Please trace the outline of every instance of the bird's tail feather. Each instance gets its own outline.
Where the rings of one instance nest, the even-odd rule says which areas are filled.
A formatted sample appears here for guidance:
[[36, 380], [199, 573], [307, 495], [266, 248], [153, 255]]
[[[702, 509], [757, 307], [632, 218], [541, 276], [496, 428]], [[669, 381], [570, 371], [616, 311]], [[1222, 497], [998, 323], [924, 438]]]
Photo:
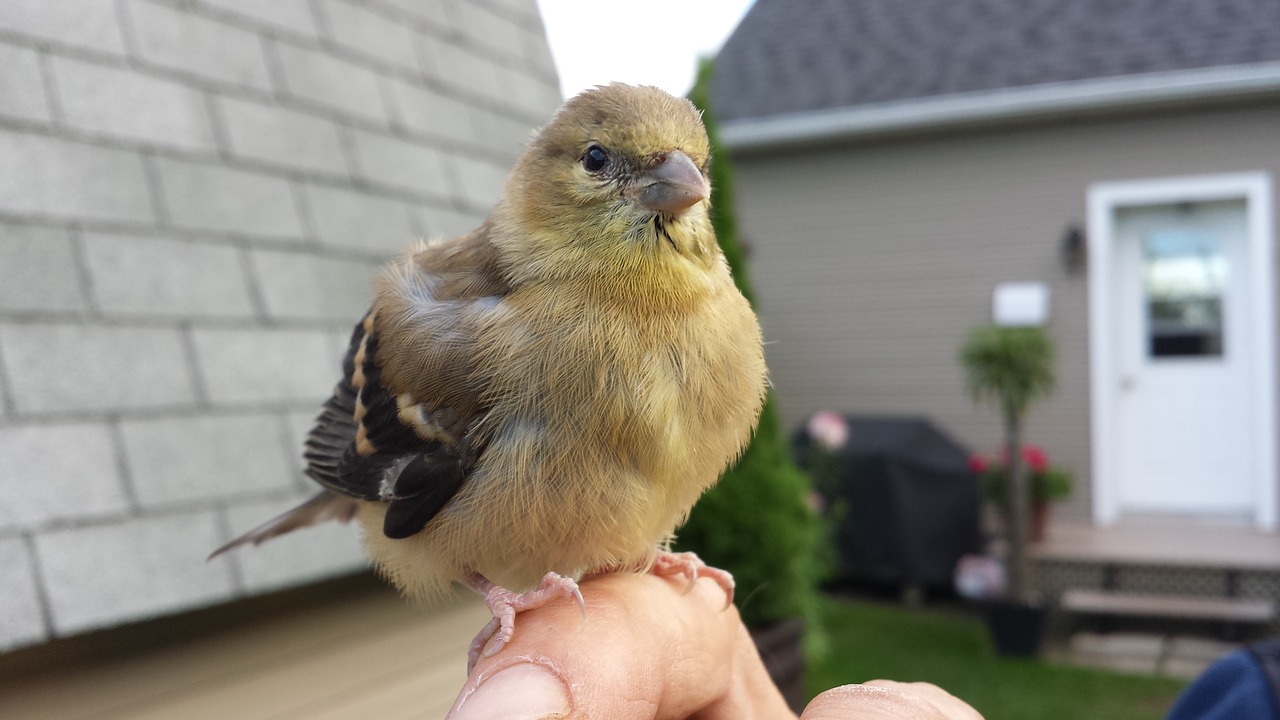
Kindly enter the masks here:
[[333, 520], [344, 522], [350, 521], [357, 511], [357, 500], [325, 490], [300, 505], [291, 509], [243, 534], [215, 550], [206, 559], [211, 560], [221, 554], [237, 547], [251, 543], [256, 546], [268, 540], [295, 530]]

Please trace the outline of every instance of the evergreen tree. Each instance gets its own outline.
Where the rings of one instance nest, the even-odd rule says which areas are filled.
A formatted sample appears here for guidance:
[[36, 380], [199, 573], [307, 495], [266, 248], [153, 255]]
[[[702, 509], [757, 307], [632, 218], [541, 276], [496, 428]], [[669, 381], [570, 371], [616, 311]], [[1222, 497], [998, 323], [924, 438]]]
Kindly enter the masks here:
[[[819, 520], [809, 505], [811, 481], [792, 461], [770, 389], [755, 435], [740, 459], [696, 505], [686, 525], [678, 532], [677, 549], [695, 551], [706, 563], [730, 571], [738, 584], [736, 602], [747, 626], [761, 628], [790, 617], [805, 617], [811, 630], [816, 627], [816, 594], [821, 561]], [[742, 293], [755, 304], [745, 266], [745, 256], [738, 241], [733, 208], [731, 165], [727, 154], [719, 142], [717, 128], [708, 100], [712, 61], [703, 60], [690, 99], [701, 109], [712, 147], [712, 217], [717, 237]]]

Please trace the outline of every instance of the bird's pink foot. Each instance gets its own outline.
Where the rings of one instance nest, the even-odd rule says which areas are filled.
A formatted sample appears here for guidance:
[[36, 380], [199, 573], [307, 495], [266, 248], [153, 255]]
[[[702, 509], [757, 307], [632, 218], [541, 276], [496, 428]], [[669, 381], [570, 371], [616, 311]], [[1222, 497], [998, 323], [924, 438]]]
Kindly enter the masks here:
[[688, 588], [691, 590], [698, 577], [706, 577], [717, 583], [727, 595], [726, 609], [733, 602], [735, 582], [731, 574], [724, 570], [707, 565], [693, 552], [674, 553], [669, 551], [659, 551], [650, 572], [660, 577], [671, 577], [677, 575], [686, 575], [689, 580]]
[[489, 622], [472, 641], [468, 654], [468, 675], [481, 657], [489, 657], [500, 651], [513, 636], [515, 615], [520, 612], [544, 606], [562, 598], [575, 599], [585, 619], [585, 602], [576, 581], [549, 571], [542, 579], [538, 587], [525, 593], [516, 593], [494, 584], [478, 574], [470, 576], [466, 583], [481, 595], [493, 616]]

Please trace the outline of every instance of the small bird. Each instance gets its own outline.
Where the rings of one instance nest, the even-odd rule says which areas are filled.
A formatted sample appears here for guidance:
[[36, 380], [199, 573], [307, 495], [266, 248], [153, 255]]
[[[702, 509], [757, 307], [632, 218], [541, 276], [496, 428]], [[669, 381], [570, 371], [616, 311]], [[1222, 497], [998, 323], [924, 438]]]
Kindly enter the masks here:
[[495, 653], [513, 636], [515, 613], [566, 596], [582, 602], [575, 580], [596, 572], [635, 571], [710, 576], [732, 590], [729, 575], [667, 548], [696, 500], [743, 450], [761, 410], [767, 382], [759, 324], [747, 301], [736, 288], [709, 221], [709, 142], [697, 108], [656, 88], [613, 84], [586, 91], [567, 102], [524, 150], [491, 214], [480, 227], [460, 237], [411, 249], [379, 278], [372, 307], [354, 329], [340, 380], [305, 443], [306, 473], [324, 488], [313, 499], [228, 543], [210, 556], [326, 520], [359, 520], [367, 552], [381, 573], [410, 598], [430, 600], [458, 581], [481, 593], [495, 617], [472, 644], [470, 660]]

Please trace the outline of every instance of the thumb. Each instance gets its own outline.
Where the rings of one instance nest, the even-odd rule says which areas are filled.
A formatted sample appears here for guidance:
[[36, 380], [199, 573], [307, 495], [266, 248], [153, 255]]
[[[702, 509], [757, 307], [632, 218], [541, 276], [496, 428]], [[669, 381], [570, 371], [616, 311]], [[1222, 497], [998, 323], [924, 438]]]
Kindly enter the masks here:
[[928, 683], [903, 683], [881, 680], [876, 680], [862, 685], [847, 685], [828, 690], [813, 699], [802, 714], [801, 720], [982, 720], [981, 715], [967, 704], [938, 687]]

